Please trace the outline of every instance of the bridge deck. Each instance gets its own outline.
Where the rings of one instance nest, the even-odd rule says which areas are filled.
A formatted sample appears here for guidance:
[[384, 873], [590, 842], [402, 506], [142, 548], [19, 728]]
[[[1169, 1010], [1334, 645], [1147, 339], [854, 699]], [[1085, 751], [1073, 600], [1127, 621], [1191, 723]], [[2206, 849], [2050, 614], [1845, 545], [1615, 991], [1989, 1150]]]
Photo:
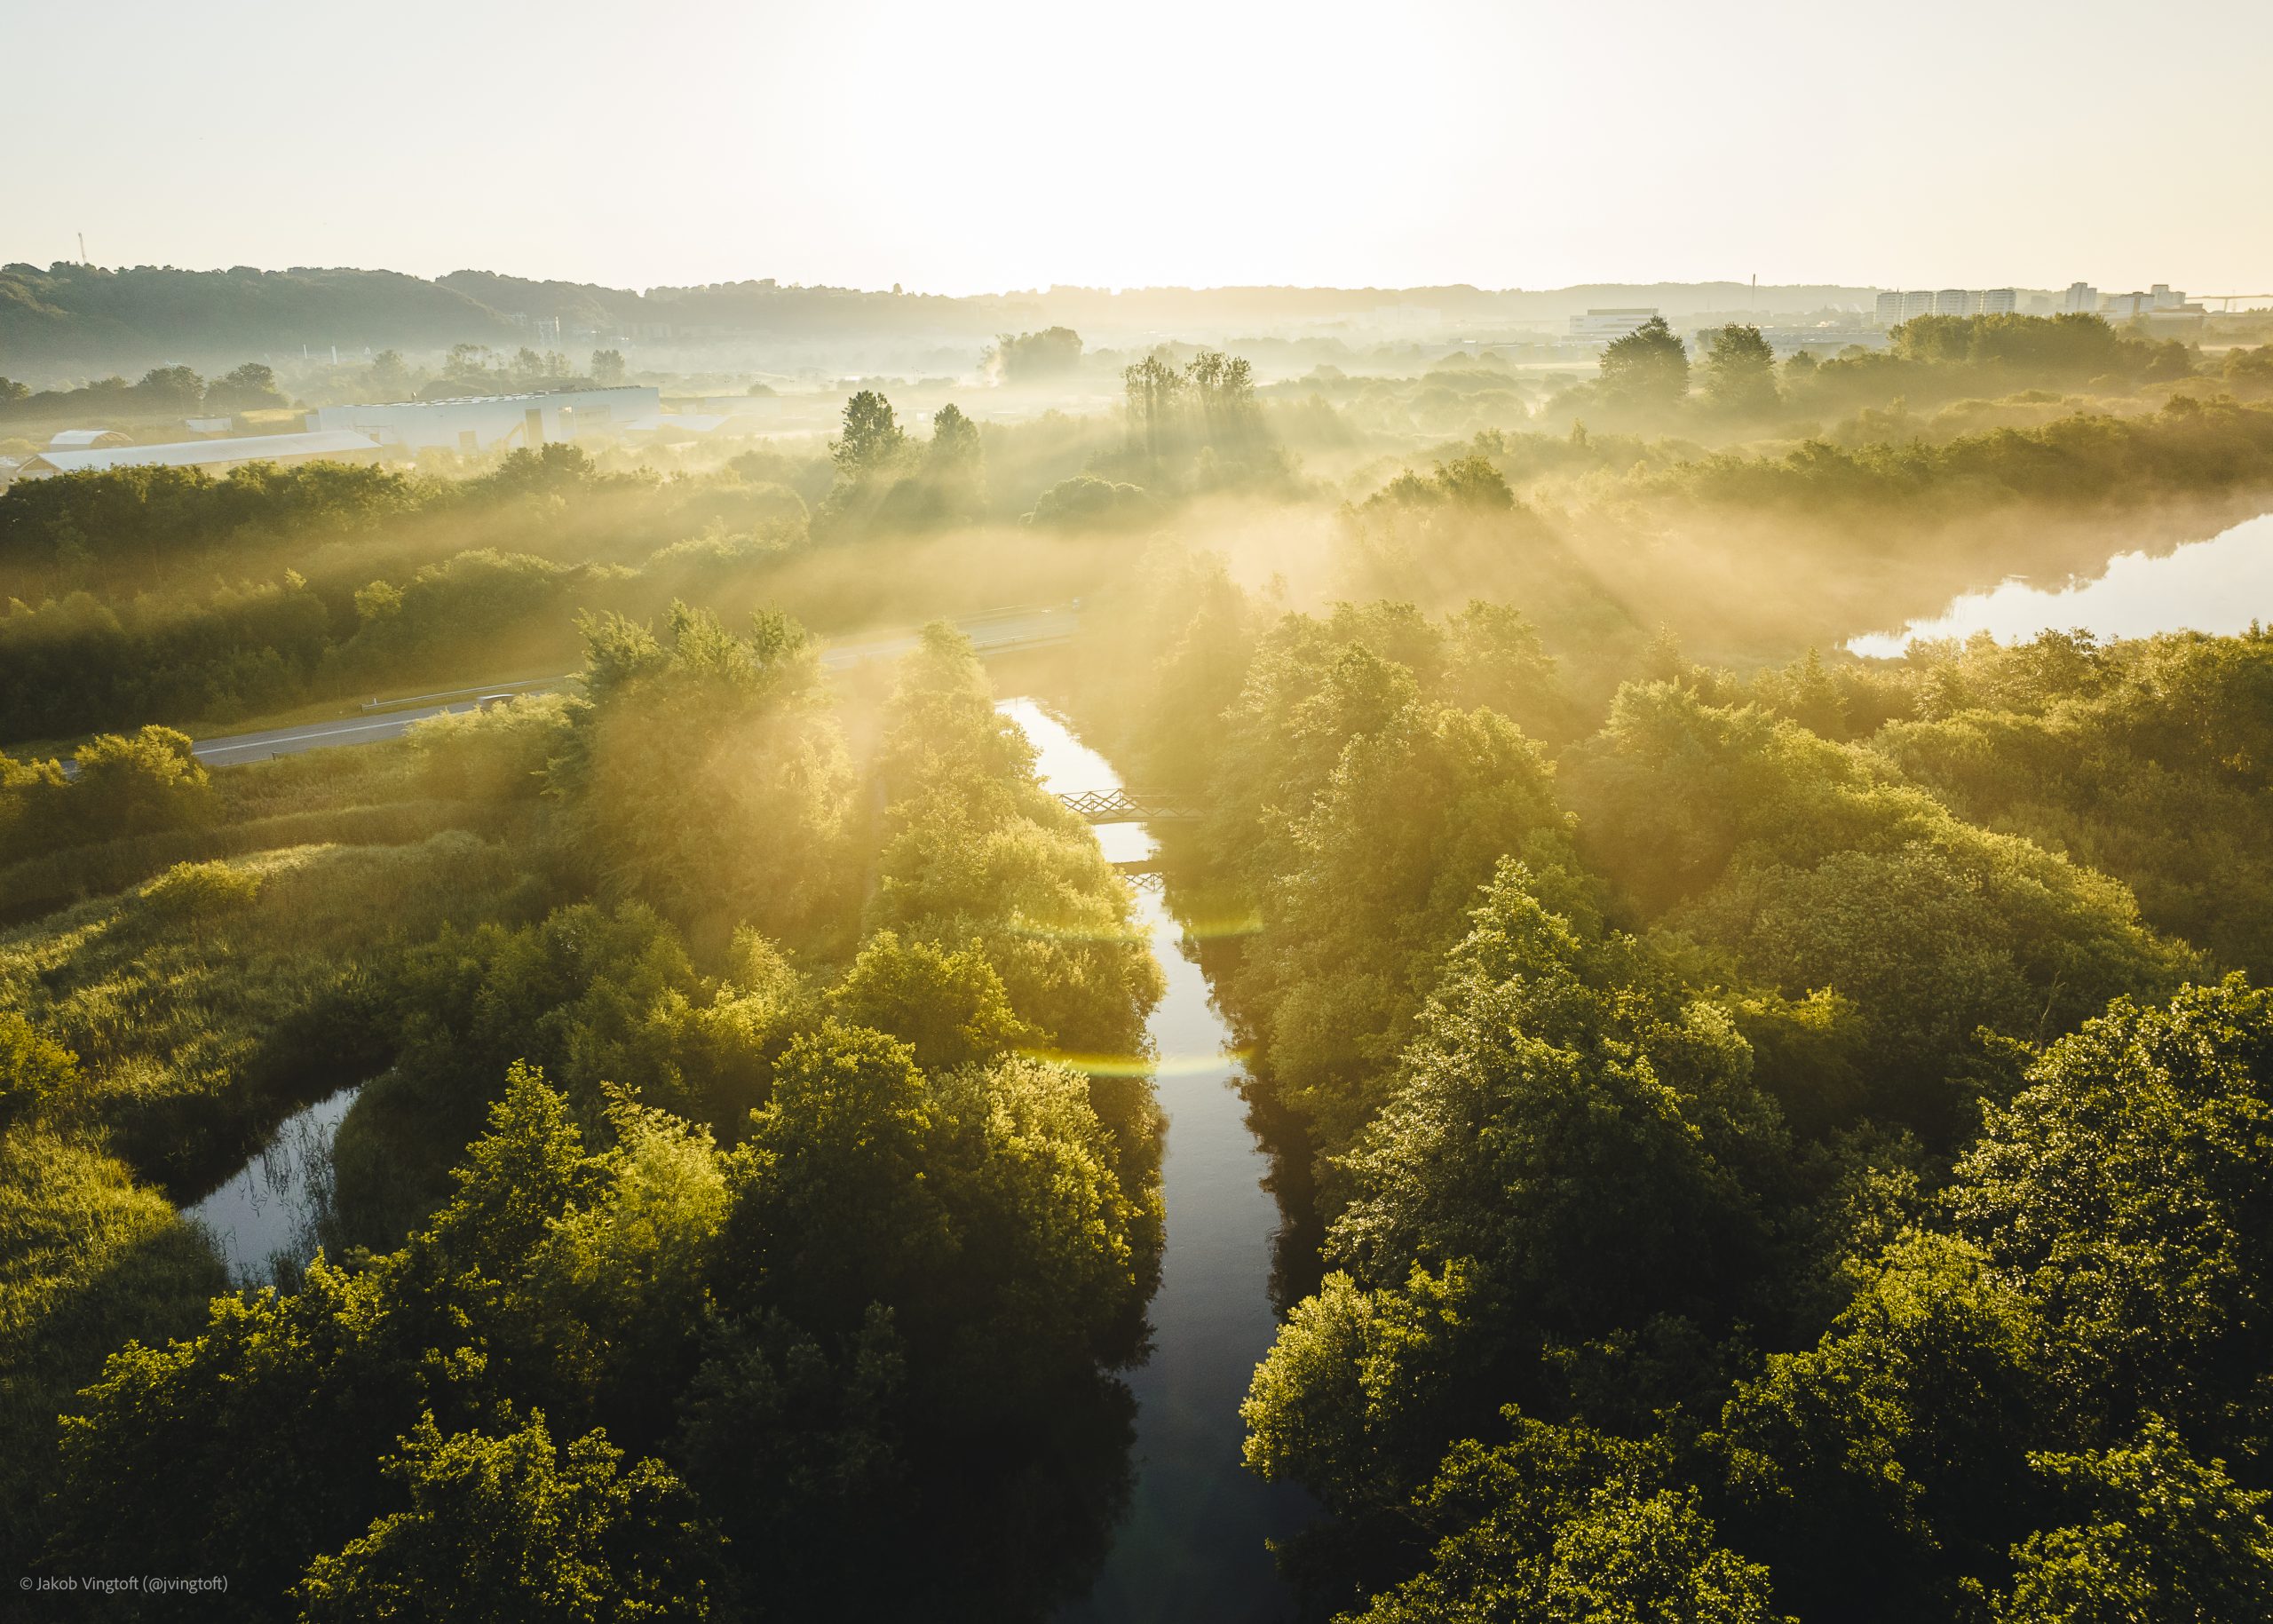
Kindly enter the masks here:
[[1111, 791], [1089, 791], [1058, 796], [1061, 802], [1091, 825], [1120, 823], [1197, 820], [1201, 815], [1200, 808], [1170, 796], [1135, 794], [1122, 788]]

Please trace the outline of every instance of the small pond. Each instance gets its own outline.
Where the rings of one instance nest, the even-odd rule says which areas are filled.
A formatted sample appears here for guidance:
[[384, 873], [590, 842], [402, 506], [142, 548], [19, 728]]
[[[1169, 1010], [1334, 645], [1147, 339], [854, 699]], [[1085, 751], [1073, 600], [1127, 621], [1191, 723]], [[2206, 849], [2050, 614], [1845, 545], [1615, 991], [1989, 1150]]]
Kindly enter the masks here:
[[297, 1265], [311, 1260], [318, 1248], [320, 1224], [329, 1209], [331, 1192], [331, 1147], [340, 1124], [360, 1090], [351, 1085], [300, 1111], [282, 1122], [265, 1145], [242, 1168], [184, 1213], [206, 1228], [236, 1285], [273, 1284], [280, 1257]]
[[2188, 630], [2219, 635], [2237, 634], [2256, 621], [2273, 620], [2273, 513], [2244, 521], [2211, 538], [2156, 555], [2134, 551], [2113, 558], [2099, 578], [2052, 590], [2014, 578], [1990, 590], [1959, 597], [1939, 617], [1911, 623], [1899, 632], [1869, 634], [1849, 640], [1848, 650], [1867, 657], [1899, 657], [1913, 639], [1965, 638], [1984, 630], [2002, 642], [2025, 641], [2047, 630], [2087, 629], [2103, 639], [2142, 637], [2163, 631]]

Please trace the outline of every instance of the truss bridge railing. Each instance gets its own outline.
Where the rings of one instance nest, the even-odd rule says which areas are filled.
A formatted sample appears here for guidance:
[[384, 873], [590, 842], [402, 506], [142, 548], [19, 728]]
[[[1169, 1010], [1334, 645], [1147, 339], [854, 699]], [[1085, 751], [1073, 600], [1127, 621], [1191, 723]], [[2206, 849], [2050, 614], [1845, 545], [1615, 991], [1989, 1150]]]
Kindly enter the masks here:
[[1194, 821], [1202, 815], [1200, 807], [1175, 797], [1118, 789], [1059, 795], [1061, 802], [1091, 825], [1134, 822]]

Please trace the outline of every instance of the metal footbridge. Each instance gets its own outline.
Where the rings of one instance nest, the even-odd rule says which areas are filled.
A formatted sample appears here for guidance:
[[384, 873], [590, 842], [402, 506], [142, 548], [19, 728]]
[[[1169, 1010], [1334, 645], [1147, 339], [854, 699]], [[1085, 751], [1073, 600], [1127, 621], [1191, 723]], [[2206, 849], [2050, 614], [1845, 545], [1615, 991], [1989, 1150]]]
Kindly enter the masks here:
[[1108, 791], [1091, 791], [1059, 795], [1057, 798], [1069, 809], [1091, 825], [1139, 822], [1197, 821], [1202, 815], [1200, 806], [1176, 797], [1118, 788]]

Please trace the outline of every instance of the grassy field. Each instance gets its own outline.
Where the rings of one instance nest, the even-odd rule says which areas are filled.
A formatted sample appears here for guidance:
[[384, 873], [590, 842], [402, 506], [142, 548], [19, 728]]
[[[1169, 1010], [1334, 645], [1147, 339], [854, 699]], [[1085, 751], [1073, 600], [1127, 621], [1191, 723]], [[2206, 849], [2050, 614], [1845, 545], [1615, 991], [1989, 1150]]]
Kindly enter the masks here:
[[210, 814], [196, 826], [55, 851], [0, 865], [0, 1017], [20, 1015], [77, 1058], [75, 1080], [0, 1123], [0, 1553], [24, 1567], [42, 1544], [40, 1494], [57, 1414], [130, 1338], [156, 1343], [193, 1331], [228, 1279], [208, 1239], [178, 1210], [238, 1167], [293, 1109], [384, 1065], [385, 1046], [368, 994], [372, 969], [399, 943], [429, 939], [445, 925], [514, 915], [522, 883], [516, 835], [525, 813], [498, 801], [468, 798], [463, 774], [437, 773], [432, 752], [408, 742], [295, 756], [213, 774]]
[[460, 828], [399, 846], [300, 845], [231, 860], [178, 865], [147, 884], [81, 904], [0, 936], [0, 1010], [19, 1010], [80, 1058], [87, 1082], [53, 1107], [60, 1127], [100, 1136], [142, 1176], [186, 1200], [235, 1166], [289, 1110], [338, 1086], [359, 1057], [352, 1021], [338, 1018], [363, 964], [391, 941], [429, 937], [444, 924], [491, 912], [515, 873], [503, 848]]

